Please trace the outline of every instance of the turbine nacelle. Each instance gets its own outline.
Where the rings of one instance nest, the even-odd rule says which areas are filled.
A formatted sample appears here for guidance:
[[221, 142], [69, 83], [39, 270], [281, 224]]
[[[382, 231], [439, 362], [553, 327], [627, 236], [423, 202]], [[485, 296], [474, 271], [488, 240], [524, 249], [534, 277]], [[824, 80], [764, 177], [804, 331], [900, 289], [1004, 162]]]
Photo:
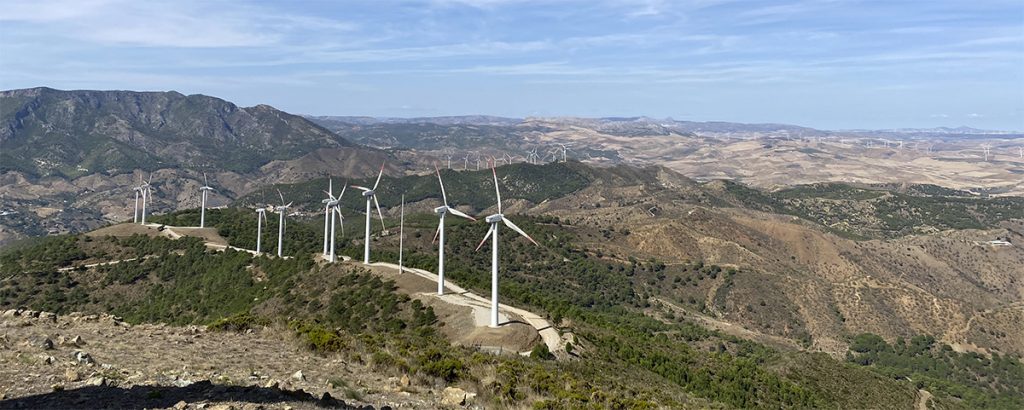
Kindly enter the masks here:
[[485, 218], [486, 223], [496, 223], [501, 222], [504, 218], [503, 214], [494, 214]]
[[434, 209], [434, 213], [440, 216], [441, 215], [446, 214], [448, 210], [448, 207], [446, 206], [439, 206]]
[[365, 197], [370, 197], [374, 195], [375, 191], [373, 190], [366, 190], [362, 192], [362, 196]]

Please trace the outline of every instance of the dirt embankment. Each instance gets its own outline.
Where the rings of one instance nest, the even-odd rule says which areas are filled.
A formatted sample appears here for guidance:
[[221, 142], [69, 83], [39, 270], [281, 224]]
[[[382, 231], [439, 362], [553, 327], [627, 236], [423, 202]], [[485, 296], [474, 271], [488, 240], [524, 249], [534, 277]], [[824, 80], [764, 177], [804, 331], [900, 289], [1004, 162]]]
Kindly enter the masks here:
[[384, 406], [429, 409], [441, 407], [444, 387], [410, 388], [407, 380], [382, 375], [366, 365], [346, 359], [343, 355], [318, 355], [306, 350], [293, 340], [290, 332], [269, 328], [244, 333], [214, 332], [195, 326], [180, 327], [148, 324], [130, 325], [112, 316], [72, 314], [64, 316], [43, 312], [9, 310], [0, 316], [0, 408], [215, 408], [228, 404], [235, 408], [308, 409], [327, 407], [346, 408], [369, 406], [380, 408]]

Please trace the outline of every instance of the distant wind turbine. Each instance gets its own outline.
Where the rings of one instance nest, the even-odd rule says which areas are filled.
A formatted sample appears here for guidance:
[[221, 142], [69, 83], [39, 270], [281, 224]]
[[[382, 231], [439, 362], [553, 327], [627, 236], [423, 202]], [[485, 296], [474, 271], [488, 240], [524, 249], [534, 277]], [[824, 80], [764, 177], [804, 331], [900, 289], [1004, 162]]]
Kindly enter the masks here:
[[324, 235], [322, 256], [326, 258], [328, 254], [329, 239], [331, 235], [329, 231], [329, 221], [331, 218], [332, 214], [330, 202], [334, 201], [333, 194], [333, 179], [329, 176], [329, 188], [327, 192], [328, 197], [320, 201], [325, 205]]
[[495, 169], [492, 166], [492, 173], [494, 180], [497, 202], [498, 213], [488, 216], [485, 221], [491, 225], [485, 236], [476, 249], [479, 250], [490, 236], [492, 240], [492, 292], [491, 320], [490, 327], [498, 327], [498, 283], [499, 227], [498, 223], [500, 222], [521, 235], [527, 239], [535, 245], [539, 245], [532, 238], [502, 214], [500, 193]]
[[200, 228], [205, 228], [205, 210], [207, 201], [208, 193], [211, 192], [216, 192], [212, 187], [208, 186], [208, 182], [205, 172], [204, 175], [204, 185], [200, 188], [201, 194], [201, 213]]
[[283, 243], [283, 236], [285, 228], [286, 219], [285, 218], [285, 213], [290, 207], [292, 203], [285, 204], [284, 200], [283, 195], [280, 190], [278, 190], [279, 196], [281, 200], [281, 206], [274, 207], [274, 211], [279, 213], [279, 232], [278, 239], [277, 256], [280, 257], [282, 256]]
[[366, 198], [366, 218], [365, 231], [364, 254], [364, 264], [369, 264], [370, 250], [370, 239], [371, 217], [372, 213], [371, 206], [371, 199], [375, 206], [381, 221], [382, 230], [384, 230], [384, 222], [377, 198], [375, 194], [383, 173], [385, 164], [383, 162], [377, 179], [373, 187], [369, 188], [353, 185], [354, 188], [361, 190], [364, 198]]
[[267, 220], [265, 207], [256, 208], [258, 222], [256, 244], [256, 255], [262, 255], [261, 248], [262, 230], [262, 226], [263, 222]]
[[449, 213], [472, 221], [476, 221], [476, 219], [460, 211], [453, 207], [449, 206], [439, 169], [435, 168], [441, 189], [443, 205], [434, 209], [435, 213], [439, 216], [439, 224], [435, 236], [438, 241], [438, 295], [443, 295], [444, 283], [444, 225], [446, 213]]
[[139, 204], [140, 196], [142, 192], [142, 185], [141, 174], [140, 176], [140, 185], [133, 188], [135, 195], [135, 204], [133, 218], [133, 223], [139, 223]]
[[151, 196], [152, 190], [151, 179], [152, 181], [152, 172], [149, 177], [149, 180], [140, 185], [140, 189], [142, 192], [142, 205], [141, 224], [144, 225], [146, 224], [146, 216], [147, 204]]
[[337, 262], [336, 248], [335, 243], [336, 239], [336, 235], [335, 231], [336, 221], [341, 220], [342, 235], [344, 236], [344, 230], [343, 217], [340, 211], [339, 203], [347, 188], [347, 182], [338, 197], [336, 199], [331, 192], [325, 192], [329, 195], [326, 212], [330, 215], [329, 221], [330, 221], [329, 231], [330, 243], [329, 252], [326, 256], [330, 262]]

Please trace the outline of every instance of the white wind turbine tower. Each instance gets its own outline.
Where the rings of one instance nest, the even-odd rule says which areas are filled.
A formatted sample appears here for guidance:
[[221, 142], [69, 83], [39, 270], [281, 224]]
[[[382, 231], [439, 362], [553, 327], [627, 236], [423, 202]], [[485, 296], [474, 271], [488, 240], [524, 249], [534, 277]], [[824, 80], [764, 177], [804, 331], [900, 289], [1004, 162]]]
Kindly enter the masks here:
[[470, 156], [468, 153], [464, 158], [464, 171], [467, 171], [468, 169], [468, 161]]
[[209, 192], [216, 192], [212, 187], [208, 186], [208, 182], [205, 172], [204, 175], [204, 186], [200, 187], [201, 195], [201, 211], [200, 228], [205, 228], [205, 209]]
[[499, 227], [498, 223], [501, 222], [511, 229], [523, 236], [535, 245], [539, 245], [533, 239], [522, 230], [503, 215], [501, 209], [501, 201], [495, 169], [492, 166], [492, 173], [494, 180], [497, 202], [498, 213], [489, 216], [484, 220], [491, 225], [485, 236], [476, 249], [479, 250], [490, 236], [492, 240], [492, 266], [491, 270], [492, 276], [492, 300], [491, 319], [490, 328], [498, 327], [498, 266], [499, 244], [498, 235]]
[[380, 182], [383, 172], [385, 164], [383, 162], [381, 169], [373, 188], [369, 188], [353, 185], [354, 188], [361, 190], [364, 198], [366, 198], [366, 219], [365, 230], [364, 253], [364, 264], [369, 264], [370, 248], [370, 228], [372, 211], [371, 208], [371, 199], [375, 206], [381, 221], [382, 231], [384, 228], [384, 221], [375, 192]]
[[336, 248], [335, 245], [336, 235], [335, 231], [336, 221], [341, 220], [342, 235], [344, 236], [344, 230], [343, 217], [340, 211], [339, 203], [347, 188], [347, 183], [337, 198], [335, 198], [331, 192], [326, 192], [330, 199], [326, 202], [327, 212], [330, 216], [329, 220], [330, 222], [329, 230], [330, 244], [329, 253], [325, 255], [331, 263], [337, 262]]
[[564, 144], [559, 144], [560, 148], [561, 146], [562, 154], [562, 162], [567, 162], [567, 155], [566, 157], [567, 146]]
[[985, 159], [986, 163], [989, 159], [990, 151], [991, 146], [988, 144], [984, 144], [981, 146], [984, 152]]
[[282, 256], [283, 243], [283, 235], [285, 228], [285, 213], [290, 207], [292, 203], [285, 204], [284, 201], [283, 195], [280, 190], [278, 190], [279, 196], [281, 200], [281, 205], [273, 208], [275, 212], [279, 213], [279, 232], [278, 239], [277, 256], [280, 257]]
[[256, 248], [256, 255], [262, 255], [261, 249], [262, 227], [263, 222], [267, 220], [266, 213], [267, 209], [264, 207], [260, 207], [255, 209], [257, 213], [258, 225], [257, 229]]
[[476, 221], [476, 219], [450, 206], [447, 200], [440, 171], [435, 167], [441, 189], [443, 205], [434, 209], [435, 213], [439, 216], [439, 224], [435, 236], [438, 241], [438, 295], [443, 295], [444, 283], [444, 225], [446, 214], [449, 213], [472, 221]]
[[135, 193], [135, 204], [133, 218], [133, 223], [139, 223], [139, 203], [140, 195], [142, 192], [142, 187], [141, 174], [140, 176], [140, 185], [133, 188], [133, 190]]
[[331, 235], [329, 231], [329, 222], [332, 216], [331, 208], [332, 208], [331, 202], [334, 201], [333, 192], [333, 181], [331, 177], [329, 177], [329, 188], [327, 192], [328, 197], [321, 201], [325, 206], [324, 234], [323, 249], [322, 254], [325, 258], [329, 256], [328, 253], [329, 239]]
[[446, 155], [447, 159], [447, 168], [450, 169], [451, 169], [451, 164], [452, 154], [448, 154]]
[[146, 214], [147, 204], [151, 195], [152, 190], [151, 187], [152, 173], [151, 173], [148, 181], [144, 182], [139, 188], [142, 193], [142, 205], [141, 224], [144, 225], [146, 224]]
[[480, 155], [477, 155], [476, 162], [476, 171], [479, 171], [480, 167], [481, 157]]

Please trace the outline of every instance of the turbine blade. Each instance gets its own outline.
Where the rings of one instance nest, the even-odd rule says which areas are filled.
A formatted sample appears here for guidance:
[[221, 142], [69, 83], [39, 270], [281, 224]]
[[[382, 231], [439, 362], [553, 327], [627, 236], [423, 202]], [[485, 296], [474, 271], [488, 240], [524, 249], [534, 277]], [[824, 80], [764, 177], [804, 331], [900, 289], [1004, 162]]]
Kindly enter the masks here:
[[382, 214], [376, 195], [373, 195], [373, 199], [380, 219], [382, 228], [382, 231], [386, 229], [384, 224], [384, 220]]
[[204, 179], [204, 186], [208, 186], [208, 182], [207, 177], [205, 172], [203, 173]]
[[339, 195], [338, 198], [339, 202], [342, 196], [343, 196], [348, 185], [347, 186], [347, 181], [346, 183], [343, 187], [343, 189]]
[[492, 172], [497, 200], [498, 213], [502, 213], [500, 192], [498, 188], [498, 181], [496, 175], [496, 171], [494, 167], [492, 165]]
[[492, 223], [485, 236], [482, 240], [478, 245], [475, 250], [478, 251], [492, 234], [494, 229], [494, 225]]
[[282, 192], [281, 193], [280, 189], [277, 189], [277, 191], [281, 200], [281, 201], [282, 206], [285, 202]]
[[384, 166], [385, 168], [385, 163], [382, 163], [382, 165], [376, 181], [373, 187], [374, 191], [376, 189], [379, 184], [380, 181], [383, 174]]
[[507, 218], [502, 217], [503, 223], [511, 229], [515, 231], [527, 239], [535, 245], [539, 245], [537, 242]]
[[[333, 179], [331, 178], [329, 178], [329, 195], [333, 195]], [[333, 196], [332, 197], [333, 199]]]
[[336, 200], [332, 194], [328, 191], [322, 191], [327, 194], [328, 194], [329, 198], [332, 200]]
[[354, 189], [355, 188], [358, 189], [364, 192], [370, 191], [372, 189], [357, 185], [352, 185]]
[[468, 219], [472, 221], [476, 221], [476, 219], [475, 218], [460, 211], [452, 207], [448, 207], [447, 210], [454, 215]]
[[439, 170], [435, 163], [435, 170], [438, 177], [440, 186], [441, 188], [443, 203], [444, 206], [447, 206], [448, 204], [445, 191], [443, 184], [443, 183]]
[[436, 230], [435, 229], [435, 234], [432, 240], [432, 244], [437, 242], [441, 226], [440, 221]]

